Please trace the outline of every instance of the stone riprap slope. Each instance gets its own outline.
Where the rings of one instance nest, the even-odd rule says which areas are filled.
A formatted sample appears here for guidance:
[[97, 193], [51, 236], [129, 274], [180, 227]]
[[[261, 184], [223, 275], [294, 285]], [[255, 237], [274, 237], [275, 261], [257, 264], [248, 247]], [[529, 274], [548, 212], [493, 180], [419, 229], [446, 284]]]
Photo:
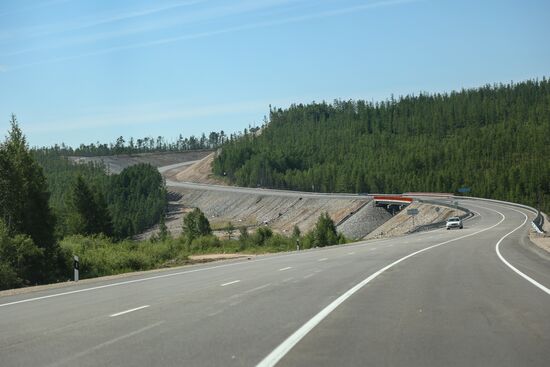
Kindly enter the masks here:
[[[226, 186], [210, 186], [224, 184], [221, 180], [212, 176], [211, 164], [216, 152], [208, 151], [191, 151], [178, 153], [148, 153], [129, 155], [90, 157], [70, 157], [75, 163], [96, 162], [103, 162], [111, 173], [117, 173], [129, 166], [140, 163], [148, 163], [157, 167], [165, 178], [170, 192], [166, 224], [173, 237], [181, 234], [182, 220], [185, 213], [197, 207], [204, 211], [218, 236], [226, 235], [224, 229], [230, 221], [236, 228], [243, 226], [252, 231], [261, 226], [268, 226], [276, 232], [289, 235], [296, 224], [303, 234], [312, 229], [321, 213], [327, 212], [338, 225], [337, 229], [352, 239], [384, 237], [404, 234], [411, 229], [406, 220], [398, 216], [393, 217], [383, 208], [376, 207], [368, 196], [318, 194], [259, 189], [249, 189], [241, 190]], [[417, 225], [439, 220], [446, 212], [443, 207], [438, 215], [424, 216]], [[140, 239], [148, 238], [159, 230], [156, 226], [135, 238]], [[190, 187], [176, 187], [185, 182], [198, 183]]]
[[306, 232], [313, 228], [318, 218], [323, 212], [327, 212], [336, 223], [340, 222], [352, 213], [357, 211], [370, 200], [365, 198], [333, 199], [328, 196], [323, 198], [299, 197], [291, 197], [265, 193], [260, 194], [252, 193], [228, 192], [170, 187], [171, 190], [181, 194], [181, 200], [173, 203], [173, 207], [178, 209], [171, 211], [166, 221], [167, 226], [173, 235], [181, 233], [181, 219], [184, 213], [195, 207], [200, 208], [208, 218], [213, 228], [221, 230], [219, 235], [223, 235], [223, 229], [230, 221], [235, 227], [246, 226], [249, 230], [253, 230], [260, 226], [268, 226], [277, 233], [288, 234], [292, 232], [294, 225], [298, 226], [302, 232]]
[[[448, 218], [455, 215], [461, 215], [466, 214], [460, 210], [456, 211], [448, 207], [422, 203], [417, 202], [413, 202], [404, 210], [397, 214], [364, 237], [364, 239], [370, 239], [387, 238], [399, 236], [407, 234], [416, 227], [433, 223], [444, 221]], [[414, 208], [418, 209], [419, 214], [415, 216], [413, 222], [413, 217], [406, 214], [407, 210], [406, 209], [413, 209]]]
[[175, 164], [198, 161], [209, 155], [213, 151], [207, 150], [203, 150], [201, 151], [195, 151], [168, 153], [143, 153], [127, 155], [127, 154], [108, 156], [84, 157], [77, 156], [67, 157], [72, 161], [76, 163], [101, 162], [106, 165], [106, 167], [109, 173], [120, 173], [124, 168], [141, 163], [148, 163], [155, 167], [169, 166]]
[[370, 201], [337, 227], [346, 237], [353, 239], [361, 239], [392, 218], [392, 215], [389, 211], [382, 207], [378, 207], [374, 205], [374, 201]]

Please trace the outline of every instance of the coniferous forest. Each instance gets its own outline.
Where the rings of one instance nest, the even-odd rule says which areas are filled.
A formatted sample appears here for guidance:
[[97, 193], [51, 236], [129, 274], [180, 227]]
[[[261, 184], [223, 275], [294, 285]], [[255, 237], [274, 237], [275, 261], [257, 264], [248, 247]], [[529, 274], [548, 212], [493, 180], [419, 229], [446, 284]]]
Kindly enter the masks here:
[[141, 164], [128, 167], [119, 174], [108, 175], [104, 166], [96, 163], [74, 164], [66, 157], [53, 150], [32, 150], [34, 158], [43, 169], [51, 196], [49, 202], [56, 216], [56, 230], [59, 236], [74, 234], [92, 235], [102, 233], [107, 236], [122, 239], [140, 233], [156, 224], [167, 206], [166, 191], [162, 177], [156, 168], [148, 164]]
[[[446, 94], [421, 94], [377, 103], [362, 101], [340, 101], [294, 105], [286, 109], [270, 109], [270, 119], [260, 128], [229, 136], [211, 134], [211, 141], [204, 140], [199, 147], [223, 146], [213, 165], [214, 172], [236, 184], [308, 191], [365, 193], [395, 193], [411, 191], [447, 192], [456, 193], [459, 187], [470, 187], [472, 196], [501, 199], [526, 204], [550, 211], [550, 80], [544, 79], [513, 84], [490, 86]], [[303, 235], [298, 230], [290, 237], [275, 234], [268, 228], [261, 227], [253, 234], [240, 227], [238, 238], [230, 239], [235, 229], [232, 225], [227, 228], [228, 239], [223, 241], [212, 235], [207, 219], [199, 211], [182, 221], [184, 232], [179, 238], [171, 238], [162, 219], [166, 206], [166, 188], [162, 177], [154, 167], [144, 164], [128, 167], [117, 175], [108, 175], [104, 166], [96, 164], [72, 164], [65, 155], [77, 153], [84, 155], [130, 153], [144, 150], [142, 142], [135, 148], [119, 139], [115, 145], [84, 146], [78, 151], [62, 147], [30, 149], [16, 119], [12, 115], [11, 128], [0, 147], [0, 289], [67, 280], [71, 275], [72, 254], [81, 256], [83, 278], [135, 270], [144, 270], [175, 263], [186, 263], [188, 254], [228, 250], [257, 252], [290, 250], [297, 239], [306, 248], [346, 242], [327, 215], [321, 216], [313, 230]], [[131, 237], [160, 222], [161, 234], [146, 241], [132, 241]], [[181, 146], [149, 146], [148, 151], [190, 149], [184, 138]]]
[[335, 101], [331, 104], [317, 103], [293, 105], [287, 109], [271, 109], [269, 121], [258, 134], [248, 134], [240, 139], [228, 142], [214, 162], [214, 173], [225, 176], [236, 185], [310, 191], [364, 193], [395, 193], [415, 191], [456, 193], [460, 187], [470, 187], [472, 196], [500, 199], [542, 207], [547, 212], [550, 208], [550, 80], [545, 79], [504, 85], [495, 85], [445, 94], [422, 94], [376, 103], [364, 101]]

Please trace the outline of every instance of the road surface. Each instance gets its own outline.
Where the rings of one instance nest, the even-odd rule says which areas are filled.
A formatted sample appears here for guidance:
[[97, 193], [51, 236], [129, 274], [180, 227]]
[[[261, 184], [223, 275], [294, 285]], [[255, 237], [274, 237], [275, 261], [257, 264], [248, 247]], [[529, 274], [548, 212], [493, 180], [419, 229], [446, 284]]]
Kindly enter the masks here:
[[549, 366], [550, 356], [550, 262], [531, 251], [526, 236], [532, 214], [516, 207], [474, 200], [460, 203], [478, 213], [462, 230], [422, 232], [405, 237], [232, 261], [192, 266], [126, 278], [0, 298], [0, 366], [265, 366], [498, 366]]

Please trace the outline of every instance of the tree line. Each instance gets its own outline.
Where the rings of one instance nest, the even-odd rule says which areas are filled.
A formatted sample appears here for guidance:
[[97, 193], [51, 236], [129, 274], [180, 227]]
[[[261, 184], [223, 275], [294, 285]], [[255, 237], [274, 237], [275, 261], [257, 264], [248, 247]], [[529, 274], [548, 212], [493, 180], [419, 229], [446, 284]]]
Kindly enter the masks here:
[[125, 168], [120, 174], [108, 175], [104, 165], [100, 163], [75, 164], [58, 152], [47, 149], [32, 150], [34, 158], [43, 169], [51, 195], [49, 202], [57, 218], [56, 231], [58, 237], [74, 234], [92, 235], [102, 233], [107, 236], [122, 239], [140, 233], [156, 224], [162, 216], [167, 204], [165, 184], [162, 177], [156, 168], [148, 164], [139, 164]]
[[43, 147], [37, 150], [53, 153], [57, 155], [68, 156], [105, 156], [123, 154], [127, 154], [167, 152], [179, 152], [192, 150], [215, 149], [229, 141], [233, 141], [243, 134], [257, 131], [259, 127], [249, 127], [249, 129], [244, 129], [244, 133], [232, 133], [228, 135], [222, 130], [218, 132], [212, 131], [208, 135], [204, 133], [199, 137], [194, 136], [184, 137], [181, 133], [175, 141], [170, 141], [164, 137], [160, 136], [155, 137], [146, 137], [134, 139], [133, 137], [126, 139], [122, 136], [118, 137], [115, 142], [105, 143], [98, 142], [87, 144], [81, 144], [75, 148], [68, 146], [63, 143], [54, 145], [50, 147]]
[[260, 134], [250, 134], [226, 143], [212, 165], [214, 172], [238, 185], [244, 186], [327, 192], [386, 193], [413, 191], [457, 192], [460, 187], [470, 187], [472, 195], [524, 203], [550, 211], [550, 81], [545, 78], [517, 83], [491, 85], [449, 93], [412, 95], [380, 102], [356, 101], [340, 101], [293, 105], [286, 109], [271, 109], [269, 121]]
[[50, 150], [30, 150], [23, 134], [18, 125], [16, 117], [12, 116], [10, 130], [4, 142], [0, 143], [0, 289], [51, 282], [67, 279], [70, 275], [71, 254], [66, 247], [59, 246], [62, 239], [72, 235], [99, 236], [117, 241], [133, 236], [156, 224], [164, 214], [167, 202], [164, 181], [157, 169], [147, 164], [141, 164], [127, 168], [117, 175], [107, 175], [103, 166], [95, 164], [81, 165], [73, 164], [63, 157]]

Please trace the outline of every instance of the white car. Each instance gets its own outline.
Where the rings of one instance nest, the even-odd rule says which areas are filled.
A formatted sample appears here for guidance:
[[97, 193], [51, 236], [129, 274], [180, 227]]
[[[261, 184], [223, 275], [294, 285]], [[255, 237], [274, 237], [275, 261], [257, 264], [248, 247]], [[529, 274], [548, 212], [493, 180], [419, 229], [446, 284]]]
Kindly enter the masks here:
[[451, 217], [447, 219], [446, 225], [446, 229], [449, 230], [452, 228], [457, 228], [461, 229], [463, 228], [463, 224], [461, 219], [458, 217]]

